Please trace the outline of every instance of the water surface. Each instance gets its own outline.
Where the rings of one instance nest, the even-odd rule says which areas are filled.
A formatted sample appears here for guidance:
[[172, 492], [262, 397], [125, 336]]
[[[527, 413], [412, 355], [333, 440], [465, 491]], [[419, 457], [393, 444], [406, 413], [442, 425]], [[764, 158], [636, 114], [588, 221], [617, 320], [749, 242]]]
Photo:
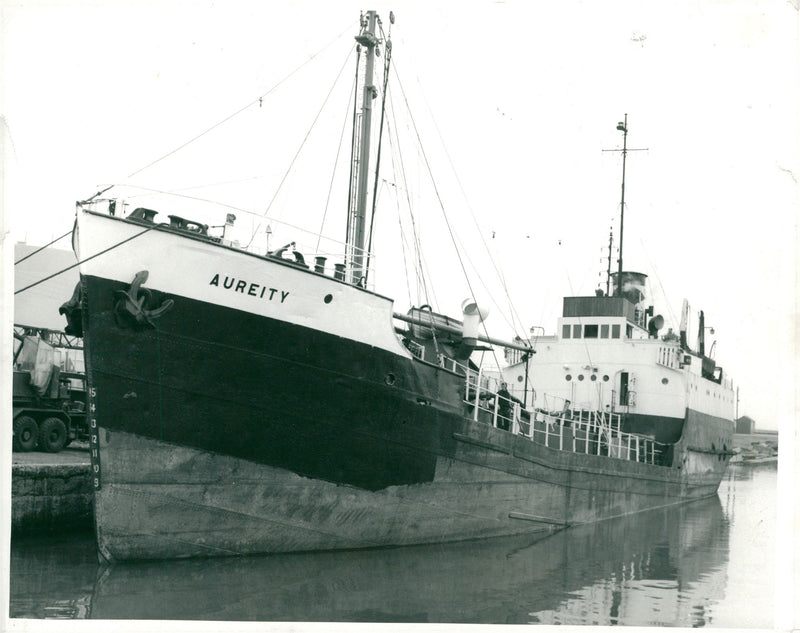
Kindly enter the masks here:
[[510, 537], [453, 544], [363, 551], [281, 555], [257, 557], [100, 565], [91, 533], [11, 541], [10, 612], [12, 618], [72, 618], [181, 620], [384, 622], [512, 623], [591, 625], [773, 627], [774, 551], [776, 523], [776, 468], [732, 465], [714, 498], [572, 529], [545, 536]]

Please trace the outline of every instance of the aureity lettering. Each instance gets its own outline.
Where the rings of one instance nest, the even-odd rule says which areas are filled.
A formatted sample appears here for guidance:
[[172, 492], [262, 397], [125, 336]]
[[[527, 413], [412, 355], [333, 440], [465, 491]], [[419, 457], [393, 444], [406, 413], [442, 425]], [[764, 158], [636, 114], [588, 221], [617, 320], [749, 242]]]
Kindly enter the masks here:
[[289, 295], [289, 291], [285, 291], [259, 284], [232, 277], [224, 276], [221, 281], [221, 276], [217, 272], [208, 284], [230, 290], [261, 299], [265, 299], [271, 301], [275, 300], [283, 303]]

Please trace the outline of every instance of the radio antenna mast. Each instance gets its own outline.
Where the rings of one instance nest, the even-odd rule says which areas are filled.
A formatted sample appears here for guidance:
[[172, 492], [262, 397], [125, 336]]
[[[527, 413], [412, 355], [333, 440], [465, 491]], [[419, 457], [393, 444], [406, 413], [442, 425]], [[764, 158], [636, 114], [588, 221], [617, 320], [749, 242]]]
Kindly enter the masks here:
[[616, 129], [623, 132], [623, 146], [622, 150], [617, 149], [609, 150], [601, 150], [613, 152], [621, 151], [623, 158], [622, 180], [621, 191], [620, 216], [619, 246], [618, 269], [618, 278], [616, 286], [616, 295], [621, 297], [622, 289], [623, 255], [623, 239], [624, 221], [625, 199], [625, 187], [626, 159], [628, 151], [647, 151], [648, 148], [627, 149], [627, 142], [628, 127], [627, 120], [627, 112], [624, 117], [624, 121], [618, 123]]

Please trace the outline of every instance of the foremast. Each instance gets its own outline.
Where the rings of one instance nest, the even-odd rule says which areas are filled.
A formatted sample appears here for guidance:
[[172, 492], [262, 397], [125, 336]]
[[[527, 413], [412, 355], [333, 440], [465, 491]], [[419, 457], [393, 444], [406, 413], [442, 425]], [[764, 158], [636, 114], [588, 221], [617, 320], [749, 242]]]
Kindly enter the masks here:
[[349, 211], [346, 258], [348, 270], [348, 277], [351, 283], [359, 285], [366, 276], [365, 262], [366, 258], [366, 224], [369, 160], [371, 139], [372, 101], [377, 97], [377, 90], [373, 83], [374, 63], [378, 48], [379, 40], [375, 33], [378, 20], [377, 12], [371, 10], [361, 17], [361, 31], [355, 39], [365, 50], [365, 70], [359, 128], [358, 122], [354, 122], [353, 168], [351, 178], [350, 189], [352, 193]]

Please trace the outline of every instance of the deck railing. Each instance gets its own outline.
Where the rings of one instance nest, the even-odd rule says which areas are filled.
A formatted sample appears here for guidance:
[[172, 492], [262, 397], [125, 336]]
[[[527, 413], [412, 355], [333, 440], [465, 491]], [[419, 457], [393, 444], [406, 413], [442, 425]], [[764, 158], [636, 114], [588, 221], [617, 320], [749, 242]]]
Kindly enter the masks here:
[[[360, 280], [354, 285], [374, 291], [376, 264], [379, 260], [375, 253], [364, 250], [361, 254], [362, 259], [369, 262], [370, 279], [366, 281], [366, 267], [354, 268], [354, 251], [341, 242], [296, 225], [273, 218], [269, 219], [268, 231], [259, 230], [254, 236], [250, 224], [234, 225], [235, 216], [229, 212], [237, 208], [195, 197], [189, 201], [180, 193], [143, 188], [135, 185], [113, 185], [125, 189], [130, 197], [96, 198], [78, 203], [79, 209], [121, 218], [138, 220], [144, 223], [181, 230], [190, 225], [196, 229], [187, 232], [222, 245], [265, 258], [283, 259], [316, 272], [328, 275], [341, 281]], [[180, 217], [203, 220], [203, 223], [185, 219], [181, 222], [172, 219]], [[134, 215], [135, 208], [141, 209], [142, 213]], [[215, 224], [221, 220], [231, 218], [223, 224]], [[282, 247], [284, 243], [292, 249]]]
[[621, 418], [620, 414], [576, 408], [569, 408], [556, 411], [550, 411], [539, 408], [529, 411], [523, 408], [518, 401], [510, 400], [503, 402], [503, 396], [498, 396], [498, 378], [483, 375], [481, 371], [476, 371], [466, 368], [464, 401], [471, 409], [472, 418], [476, 421], [484, 421], [491, 425], [528, 438], [533, 442], [558, 450], [594, 455], [653, 464], [661, 463], [667, 445], [656, 441], [649, 436], [621, 431]]
[[406, 338], [403, 342], [408, 350], [416, 357], [421, 359], [424, 358], [424, 346], [410, 339]]

